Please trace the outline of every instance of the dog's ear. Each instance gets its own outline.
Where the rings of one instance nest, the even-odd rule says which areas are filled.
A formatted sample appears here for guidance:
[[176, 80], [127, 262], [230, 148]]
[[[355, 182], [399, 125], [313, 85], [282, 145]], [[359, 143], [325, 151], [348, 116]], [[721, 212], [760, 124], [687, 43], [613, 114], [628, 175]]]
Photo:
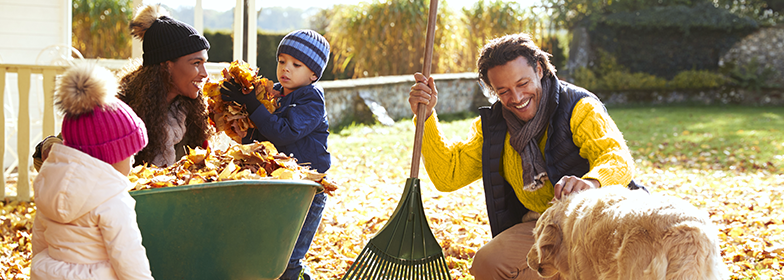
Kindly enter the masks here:
[[545, 226], [541, 233], [539, 237], [538, 244], [540, 247], [540, 258], [544, 259], [549, 258], [553, 256], [560, 245], [562, 240], [562, 234], [559, 227], [553, 223], [552, 223]]
[[[539, 259], [537, 260], [528, 259], [529, 265], [532, 269], [536, 269], [540, 276], [547, 278], [554, 276], [558, 272], [556, 268], [555, 263], [558, 257], [558, 252], [560, 248], [562, 239], [562, 234], [560, 229], [554, 222], [546, 225], [538, 235], [535, 246], [536, 254], [529, 254], [529, 257], [535, 257]], [[536, 267], [532, 266], [532, 261], [536, 263]]]

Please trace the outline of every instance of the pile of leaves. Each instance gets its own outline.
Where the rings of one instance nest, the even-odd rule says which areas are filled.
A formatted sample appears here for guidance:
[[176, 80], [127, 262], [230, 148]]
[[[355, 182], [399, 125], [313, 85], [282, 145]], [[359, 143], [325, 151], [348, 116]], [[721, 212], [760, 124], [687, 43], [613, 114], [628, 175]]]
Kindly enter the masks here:
[[31, 202], [16, 202], [0, 201], [0, 233], [3, 233], [0, 237], [0, 270], [0, 279], [29, 279], [32, 254], [32, 247], [31, 238], [34, 216], [36, 211], [35, 204]]
[[222, 181], [251, 179], [256, 180], [281, 179], [306, 180], [314, 181], [324, 185], [326, 194], [331, 194], [336, 188], [335, 184], [325, 178], [325, 174], [320, 173], [306, 166], [298, 165], [296, 159], [278, 152], [272, 143], [266, 141], [249, 144], [234, 144], [224, 151], [218, 150], [213, 152], [209, 149], [196, 148], [191, 150], [176, 163], [166, 168], [161, 168], [154, 166], [141, 165], [134, 167], [128, 177], [131, 182], [137, 184], [132, 190], [138, 190]]
[[216, 81], [209, 80], [203, 87], [203, 92], [208, 100], [209, 119], [219, 132], [223, 132], [236, 142], [241, 143], [241, 139], [246, 136], [248, 129], [256, 127], [248, 117], [248, 111], [244, 104], [239, 104], [235, 102], [227, 102], [222, 99], [220, 89], [225, 88], [224, 83], [231, 82], [238, 84], [241, 88], [244, 94], [249, 94], [255, 90], [256, 97], [270, 113], [274, 112], [278, 107], [277, 100], [279, 97], [279, 92], [273, 90], [273, 82], [257, 75], [258, 69], [252, 70], [249, 64], [241, 60], [236, 60], [230, 63], [230, 66], [222, 71], [223, 79]]

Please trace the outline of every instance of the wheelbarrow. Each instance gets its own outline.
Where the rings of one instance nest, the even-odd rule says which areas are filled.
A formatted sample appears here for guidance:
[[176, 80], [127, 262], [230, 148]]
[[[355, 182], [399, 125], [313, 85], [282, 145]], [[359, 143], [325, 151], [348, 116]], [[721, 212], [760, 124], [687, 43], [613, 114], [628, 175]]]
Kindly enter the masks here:
[[160, 280], [175, 279], [276, 279], [284, 272], [314, 195], [324, 189], [321, 185], [312, 181], [290, 180], [244, 180], [208, 183], [129, 192], [136, 201], [137, 221], [143, 238], [153, 277]]

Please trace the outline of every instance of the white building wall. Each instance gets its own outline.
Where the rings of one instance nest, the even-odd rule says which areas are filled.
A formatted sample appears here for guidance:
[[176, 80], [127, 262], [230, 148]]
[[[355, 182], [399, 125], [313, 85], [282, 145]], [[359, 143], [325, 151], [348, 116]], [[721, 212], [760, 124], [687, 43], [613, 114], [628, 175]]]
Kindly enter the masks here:
[[[72, 28], [72, 0], [0, 0], [0, 47], [0, 63], [9, 64], [36, 64], [37, 59], [45, 48], [60, 45], [63, 50], [71, 46]], [[17, 126], [19, 97], [16, 73], [6, 73], [5, 88], [0, 89], [3, 100], [5, 124], [5, 138], [1, 146], [6, 150], [5, 155], [2, 160], [5, 173], [9, 172], [6, 168], [14, 164], [16, 157], [17, 139]], [[31, 143], [26, 143], [32, 147], [43, 137], [41, 123], [43, 112], [43, 89], [42, 75], [34, 74], [31, 78], [31, 85], [29, 98], [31, 127], [30, 131]], [[52, 52], [40, 56], [40, 64], [49, 64], [55, 56]]]
[[0, 57], [3, 63], [12, 64], [35, 64], [36, 58], [43, 49], [52, 45], [71, 45], [71, 0], [0, 0], [0, 26], [4, 27], [0, 29]]

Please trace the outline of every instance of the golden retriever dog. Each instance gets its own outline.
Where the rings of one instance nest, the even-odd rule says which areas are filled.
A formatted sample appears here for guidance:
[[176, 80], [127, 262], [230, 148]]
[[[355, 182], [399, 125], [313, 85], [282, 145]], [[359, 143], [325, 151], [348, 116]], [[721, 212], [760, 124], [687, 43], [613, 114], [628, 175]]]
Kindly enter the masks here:
[[549, 278], [559, 273], [562, 279], [606, 279], [635, 280], [652, 279], [671, 280], [728, 279], [729, 275], [720, 255], [718, 231], [708, 218], [706, 213], [680, 199], [648, 194], [643, 191], [632, 191], [620, 186], [608, 186], [603, 188], [588, 190], [567, 196], [558, 201], [542, 214], [534, 229], [535, 244], [527, 254], [528, 265], [542, 277]]

